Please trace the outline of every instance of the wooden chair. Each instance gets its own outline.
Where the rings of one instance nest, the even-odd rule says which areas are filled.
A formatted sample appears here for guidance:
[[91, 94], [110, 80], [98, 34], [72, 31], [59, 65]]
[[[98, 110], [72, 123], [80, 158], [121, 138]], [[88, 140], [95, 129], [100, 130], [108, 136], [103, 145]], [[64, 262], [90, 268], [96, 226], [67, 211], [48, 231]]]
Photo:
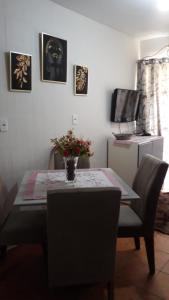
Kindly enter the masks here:
[[143, 158], [140, 165], [135, 177], [133, 184], [133, 190], [140, 196], [140, 200], [132, 201], [130, 206], [120, 206], [120, 212], [118, 230], [118, 237], [134, 237], [136, 249], [140, 249], [140, 237], [144, 237], [147, 255], [149, 266], [150, 274], [154, 274], [155, 272], [154, 242], [154, 225], [155, 221], [157, 204], [161, 188], [168, 168], [168, 164], [153, 156], [147, 154]]
[[[108, 188], [103, 190], [87, 189], [80, 190], [76, 189], [49, 191], [47, 199], [47, 226], [48, 248], [48, 279], [49, 287], [68, 286], [77, 285], [106, 283], [108, 290], [108, 300], [113, 299], [113, 280], [115, 264], [116, 244], [116, 237], [121, 193], [119, 189], [113, 188]], [[112, 238], [113, 231], [113, 240]]]

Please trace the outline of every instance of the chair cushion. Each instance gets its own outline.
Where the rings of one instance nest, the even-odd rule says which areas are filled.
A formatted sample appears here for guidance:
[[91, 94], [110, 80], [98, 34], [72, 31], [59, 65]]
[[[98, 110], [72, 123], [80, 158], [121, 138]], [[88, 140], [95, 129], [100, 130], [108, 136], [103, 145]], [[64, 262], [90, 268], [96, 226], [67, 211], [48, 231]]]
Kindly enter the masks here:
[[44, 210], [36, 210], [20, 211], [17, 207], [17, 210], [15, 207], [9, 215], [2, 227], [0, 234], [0, 244], [4, 244], [9, 245], [27, 243], [38, 243], [46, 240], [46, 211]]
[[143, 224], [141, 219], [140, 218], [129, 206], [125, 205], [121, 205], [120, 207], [120, 211], [118, 227], [118, 236], [122, 236], [120, 237], [139, 235], [143, 232]]

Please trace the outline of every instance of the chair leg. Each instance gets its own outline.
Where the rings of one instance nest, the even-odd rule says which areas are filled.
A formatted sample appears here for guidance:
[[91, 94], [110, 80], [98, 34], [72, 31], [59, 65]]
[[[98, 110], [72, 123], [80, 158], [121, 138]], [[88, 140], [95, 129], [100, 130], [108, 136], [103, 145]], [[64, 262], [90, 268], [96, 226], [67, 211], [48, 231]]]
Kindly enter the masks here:
[[4, 259], [6, 257], [7, 253], [7, 246], [5, 245], [1, 245], [0, 248], [0, 259]]
[[108, 282], [107, 286], [107, 290], [108, 300], [114, 300], [114, 286], [113, 281], [109, 281], [111, 282]]
[[140, 238], [138, 237], [134, 237], [135, 246], [136, 250], [139, 250], [140, 248]]
[[150, 273], [152, 276], [155, 272], [155, 262], [154, 247], [154, 236], [150, 236], [152, 237], [144, 237], [146, 249], [148, 262], [149, 266]]

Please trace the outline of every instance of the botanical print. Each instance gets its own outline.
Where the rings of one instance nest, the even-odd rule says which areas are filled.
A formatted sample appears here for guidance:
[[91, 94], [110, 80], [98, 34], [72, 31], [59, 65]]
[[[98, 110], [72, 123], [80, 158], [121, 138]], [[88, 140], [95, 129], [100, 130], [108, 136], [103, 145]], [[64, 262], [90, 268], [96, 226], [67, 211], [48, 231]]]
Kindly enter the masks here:
[[75, 95], [86, 95], [88, 90], [88, 68], [85, 66], [83, 66], [75, 65]]
[[42, 33], [42, 79], [43, 81], [56, 82], [60, 82], [65, 83], [67, 79], [67, 41], [59, 38], [55, 37]]
[[31, 75], [31, 55], [21, 53], [11, 52], [10, 53], [10, 90], [17, 91], [31, 91], [32, 82]]

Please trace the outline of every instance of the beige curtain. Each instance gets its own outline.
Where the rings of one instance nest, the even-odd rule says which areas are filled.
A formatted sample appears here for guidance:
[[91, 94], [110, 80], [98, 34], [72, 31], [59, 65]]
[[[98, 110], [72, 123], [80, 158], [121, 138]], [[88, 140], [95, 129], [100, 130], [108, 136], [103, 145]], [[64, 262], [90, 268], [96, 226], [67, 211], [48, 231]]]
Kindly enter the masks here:
[[[164, 137], [164, 146], [163, 159], [169, 163], [169, 58], [163, 58], [162, 59], [158, 59], [142, 60], [138, 62], [137, 69], [137, 87], [141, 92], [142, 96], [139, 117], [137, 125], [137, 132], [144, 130], [154, 135], [160, 135]], [[164, 191], [169, 191], [169, 175], [167, 175], [164, 186]]]

